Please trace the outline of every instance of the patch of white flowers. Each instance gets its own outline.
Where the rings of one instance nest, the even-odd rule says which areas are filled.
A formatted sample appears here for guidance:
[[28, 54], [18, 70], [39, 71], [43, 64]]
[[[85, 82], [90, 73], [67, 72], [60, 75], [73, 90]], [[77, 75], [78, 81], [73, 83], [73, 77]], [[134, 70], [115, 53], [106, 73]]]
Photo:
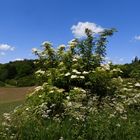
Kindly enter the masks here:
[[35, 72], [37, 73], [35, 74], [39, 74], [44, 75], [45, 73], [45, 71], [39, 70]]
[[52, 45], [52, 43], [48, 41], [44, 41], [42, 44], [42, 46], [48, 48], [46, 47], [51, 47]]
[[32, 53], [37, 53], [38, 51], [38, 49], [36, 48], [32, 48]]
[[70, 76], [71, 74], [69, 72], [64, 75], [66, 76]]

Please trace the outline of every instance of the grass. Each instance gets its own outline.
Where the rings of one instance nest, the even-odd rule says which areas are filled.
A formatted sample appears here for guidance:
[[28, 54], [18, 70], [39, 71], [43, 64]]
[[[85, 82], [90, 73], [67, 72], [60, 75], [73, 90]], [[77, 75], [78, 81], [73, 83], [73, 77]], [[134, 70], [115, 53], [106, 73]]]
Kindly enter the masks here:
[[1, 87], [0, 90], [0, 121], [2, 117], [3, 112], [4, 113], [7, 113], [13, 110], [14, 110], [14, 108], [22, 104], [24, 101], [27, 93], [28, 93], [35, 87], [23, 87], [19, 88], [15, 87]]

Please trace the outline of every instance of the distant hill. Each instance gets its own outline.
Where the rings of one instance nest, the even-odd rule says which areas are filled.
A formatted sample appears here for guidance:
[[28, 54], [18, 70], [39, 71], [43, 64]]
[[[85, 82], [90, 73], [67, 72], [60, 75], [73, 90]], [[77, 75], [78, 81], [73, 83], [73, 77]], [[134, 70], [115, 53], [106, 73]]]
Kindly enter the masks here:
[[34, 76], [34, 74], [37, 69], [37, 68], [34, 63], [35, 60], [28, 60], [24, 59], [26, 60], [18, 61], [11, 62], [4, 64], [0, 64], [0, 86], [16, 86], [20, 87], [27, 86], [32, 86], [36, 84], [35, 74]]
[[122, 70], [122, 74], [120, 76], [123, 78], [133, 78], [137, 79], [135, 80], [140, 79], [140, 60], [137, 56], [133, 59], [135, 60], [131, 60], [133, 61], [129, 64], [119, 65], [117, 65], [114, 67], [118, 67]]

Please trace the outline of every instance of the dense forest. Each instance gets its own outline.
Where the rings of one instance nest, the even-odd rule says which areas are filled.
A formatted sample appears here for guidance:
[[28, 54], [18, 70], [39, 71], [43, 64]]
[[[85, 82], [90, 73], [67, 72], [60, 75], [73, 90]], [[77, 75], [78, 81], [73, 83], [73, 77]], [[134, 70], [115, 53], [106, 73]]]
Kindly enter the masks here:
[[4, 64], [0, 64], [0, 86], [32, 86], [36, 84], [36, 82], [34, 74], [37, 69], [37, 68], [34, 63], [35, 60], [25, 60], [21, 61], [17, 61], [11, 62]]
[[[35, 73], [40, 66], [39, 65], [35, 65], [36, 60], [30, 60], [24, 59], [26, 60], [10, 62], [5, 64], [0, 64], [0, 86], [18, 86], [16, 87], [30, 86], [37, 85], [38, 83], [37, 79], [35, 77]], [[115, 68], [120, 68], [122, 72], [120, 74], [121, 77], [124, 78], [134, 78], [139, 79], [140, 77], [140, 59], [136, 56], [133, 61], [129, 64], [113, 65], [111, 66]]]

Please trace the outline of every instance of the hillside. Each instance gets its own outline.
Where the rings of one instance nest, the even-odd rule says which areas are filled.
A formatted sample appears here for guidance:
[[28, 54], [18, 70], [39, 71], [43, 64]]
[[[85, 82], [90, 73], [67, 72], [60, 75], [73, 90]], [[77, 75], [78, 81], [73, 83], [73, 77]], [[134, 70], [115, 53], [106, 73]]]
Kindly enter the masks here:
[[22, 61], [17, 61], [11, 62], [4, 64], [0, 64], [0, 84], [1, 88], [3, 86], [14, 86], [21, 87], [28, 86], [32, 86], [36, 84], [36, 80], [34, 74], [37, 69], [37, 68], [34, 63], [35, 60], [24, 60]]

